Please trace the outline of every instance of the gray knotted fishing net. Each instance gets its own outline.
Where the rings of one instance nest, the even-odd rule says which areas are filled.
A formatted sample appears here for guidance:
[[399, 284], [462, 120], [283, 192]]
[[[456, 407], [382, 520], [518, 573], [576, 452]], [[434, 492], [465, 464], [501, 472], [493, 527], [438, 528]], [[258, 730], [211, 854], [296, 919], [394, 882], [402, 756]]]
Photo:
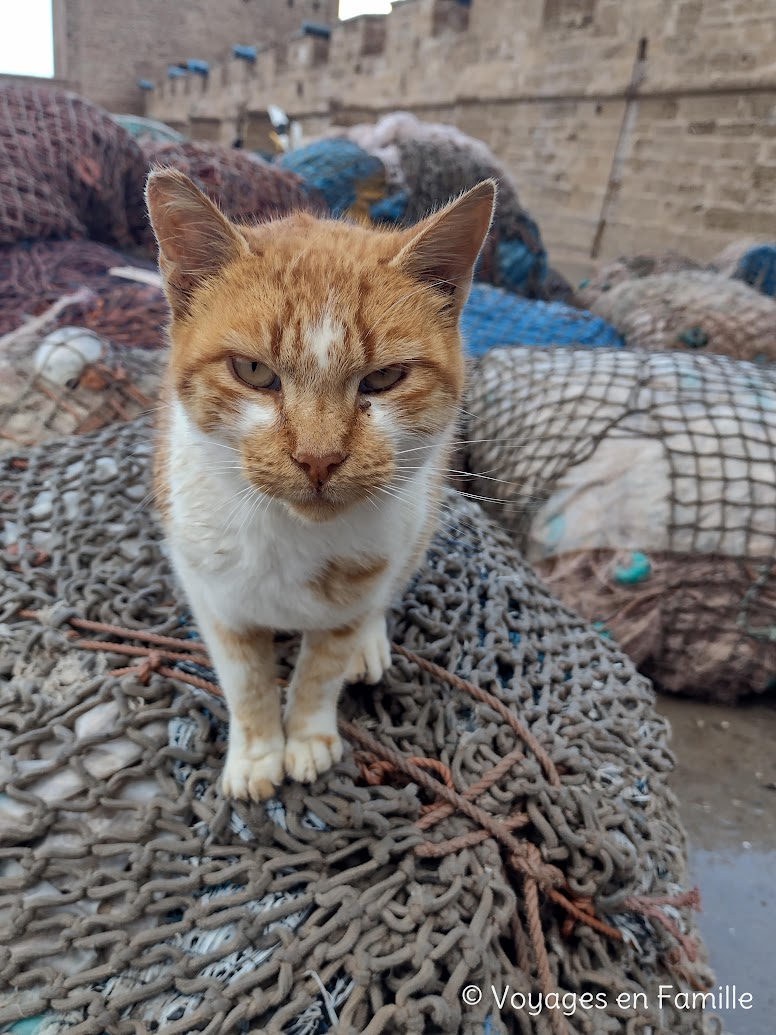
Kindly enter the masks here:
[[[582, 907], [588, 899], [620, 940], [573, 920], [542, 890], [537, 916], [548, 972], [540, 983], [526, 884], [505, 865], [507, 854], [460, 811], [423, 828], [421, 806], [434, 800], [428, 789], [386, 773], [383, 786], [369, 786], [353, 752], [313, 787], [286, 786], [268, 806], [229, 803], [218, 791], [227, 717], [221, 699], [148, 668], [117, 677], [128, 658], [111, 650], [86, 650], [72, 628], [73, 616], [186, 639], [194, 633], [146, 499], [150, 450], [148, 425], [136, 422], [53, 443], [2, 460], [2, 531], [0, 761], [0, 1027], [26, 1019], [24, 1030], [38, 1035], [164, 1032], [375, 1033], [613, 1033], [687, 1035], [705, 1030], [701, 1010], [657, 1003], [658, 984], [701, 988], [708, 979], [701, 948], [692, 963], [695, 928], [686, 908], [685, 840], [667, 778], [672, 766], [665, 725], [652, 709], [652, 690], [626, 658], [549, 595], [499, 530], [472, 504], [450, 494], [448, 520], [391, 620], [394, 640], [490, 691], [530, 726], [559, 782], [496, 710], [397, 655], [383, 686], [348, 690], [342, 706], [356, 733], [407, 756], [441, 760], [462, 792], [514, 751], [497, 780], [475, 800], [565, 880], [563, 893]], [[601, 993], [607, 1006], [573, 1011], [495, 1008], [490, 988], [537, 994], [549, 983], [563, 994]], [[464, 1006], [461, 989], [474, 983], [484, 990], [478, 1006]], [[644, 992], [649, 1005], [618, 1006], [617, 995]], [[203, 673], [186, 661], [174, 660], [180, 675]], [[288, 639], [278, 645], [287, 662], [295, 645]]]
[[485, 508], [514, 531], [516, 545], [563, 600], [616, 639], [640, 667], [664, 689], [727, 700], [776, 687], [776, 369], [717, 356], [633, 353], [623, 350], [505, 349], [491, 351], [480, 361], [466, 403], [470, 416], [464, 462], [477, 492], [489, 497]]
[[585, 308], [592, 309], [600, 296], [611, 291], [620, 284], [649, 276], [685, 272], [689, 270], [703, 270], [709, 268], [679, 253], [668, 251], [663, 253], [648, 255], [626, 256], [600, 264], [593, 274], [582, 282], [577, 291], [577, 296], [581, 305]]
[[616, 284], [610, 291], [600, 293], [591, 303], [592, 311], [612, 323], [623, 336], [627, 347], [654, 352], [670, 349], [683, 350], [700, 350], [752, 361], [776, 361], [776, 301], [739, 280], [733, 280], [720, 273], [691, 269], [650, 275]]

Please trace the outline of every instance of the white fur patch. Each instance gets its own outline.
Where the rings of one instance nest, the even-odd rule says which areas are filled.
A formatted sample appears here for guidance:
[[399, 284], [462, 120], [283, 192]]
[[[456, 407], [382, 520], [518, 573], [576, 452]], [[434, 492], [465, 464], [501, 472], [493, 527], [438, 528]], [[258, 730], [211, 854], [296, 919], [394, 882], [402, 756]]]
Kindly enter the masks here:
[[327, 368], [331, 360], [333, 346], [342, 340], [344, 329], [341, 324], [332, 317], [331, 312], [327, 309], [323, 314], [319, 323], [312, 327], [308, 328], [305, 334], [305, 345], [316, 360], [319, 367], [323, 370]]
[[242, 405], [239, 419], [241, 431], [245, 434], [249, 434], [253, 431], [269, 427], [273, 424], [277, 416], [277, 410], [273, 402], [260, 398], [257, 392], [257, 398], [244, 401]]

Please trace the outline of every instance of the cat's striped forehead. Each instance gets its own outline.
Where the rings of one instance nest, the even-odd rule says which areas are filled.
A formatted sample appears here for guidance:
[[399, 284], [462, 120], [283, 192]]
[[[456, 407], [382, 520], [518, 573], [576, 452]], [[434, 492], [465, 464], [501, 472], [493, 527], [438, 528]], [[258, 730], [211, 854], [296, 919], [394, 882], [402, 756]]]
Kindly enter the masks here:
[[419, 287], [395, 272], [375, 264], [365, 269], [334, 255], [327, 264], [313, 250], [291, 269], [276, 269], [262, 257], [251, 257], [229, 269], [200, 302], [188, 327], [183, 328], [174, 347], [174, 362], [181, 370], [236, 354], [270, 364], [279, 373], [315, 378], [328, 385], [393, 363], [422, 362], [441, 371], [459, 364], [460, 345], [455, 321], [443, 316], [444, 301], [428, 287]]

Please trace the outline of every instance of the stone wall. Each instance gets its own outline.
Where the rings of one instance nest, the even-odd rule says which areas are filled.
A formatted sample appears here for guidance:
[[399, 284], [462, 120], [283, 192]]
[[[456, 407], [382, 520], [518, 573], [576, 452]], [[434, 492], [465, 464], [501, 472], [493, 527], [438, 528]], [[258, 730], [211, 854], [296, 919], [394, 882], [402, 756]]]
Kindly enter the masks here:
[[166, 78], [167, 66], [193, 58], [211, 61], [226, 58], [234, 44], [273, 44], [299, 28], [304, 20], [326, 23], [337, 18], [338, 0], [153, 0], [53, 0], [55, 69], [57, 77], [67, 79], [85, 96], [112, 111], [142, 114], [145, 102], [142, 91], [136, 86], [139, 77], [158, 83]]
[[148, 99], [148, 114], [189, 130], [205, 119], [212, 135], [228, 143], [247, 125], [262, 127], [267, 103], [279, 104], [312, 135], [337, 124], [352, 124], [401, 107], [423, 118], [449, 121], [486, 140], [516, 178], [523, 201], [538, 218], [555, 263], [573, 275], [584, 273], [593, 260], [641, 250], [673, 248], [707, 260], [730, 240], [746, 234], [776, 239], [776, 23], [773, 0], [473, 0], [469, 7], [454, 0], [402, 0], [386, 18], [364, 17], [336, 25], [329, 42], [303, 36], [261, 53], [255, 65], [233, 60], [219, 66], [206, 84], [194, 78], [164, 82]]

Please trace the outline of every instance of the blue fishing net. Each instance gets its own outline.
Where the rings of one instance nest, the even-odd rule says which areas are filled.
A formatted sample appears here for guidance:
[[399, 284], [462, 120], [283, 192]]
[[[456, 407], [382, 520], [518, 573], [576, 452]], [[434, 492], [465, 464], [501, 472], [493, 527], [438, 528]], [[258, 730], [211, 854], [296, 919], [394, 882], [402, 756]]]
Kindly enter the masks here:
[[461, 319], [461, 328], [467, 352], [472, 356], [480, 356], [497, 346], [551, 346], [623, 347], [624, 342], [618, 331], [603, 319], [587, 311], [579, 310], [558, 302], [545, 302], [526, 299], [487, 284], [474, 283]]
[[349, 211], [359, 198], [359, 191], [366, 184], [375, 184], [380, 180], [384, 181], [384, 168], [380, 159], [368, 153], [354, 143], [344, 138], [318, 140], [282, 156], [279, 160], [279, 165], [301, 177], [308, 189], [322, 194], [334, 215], [341, 215]]

